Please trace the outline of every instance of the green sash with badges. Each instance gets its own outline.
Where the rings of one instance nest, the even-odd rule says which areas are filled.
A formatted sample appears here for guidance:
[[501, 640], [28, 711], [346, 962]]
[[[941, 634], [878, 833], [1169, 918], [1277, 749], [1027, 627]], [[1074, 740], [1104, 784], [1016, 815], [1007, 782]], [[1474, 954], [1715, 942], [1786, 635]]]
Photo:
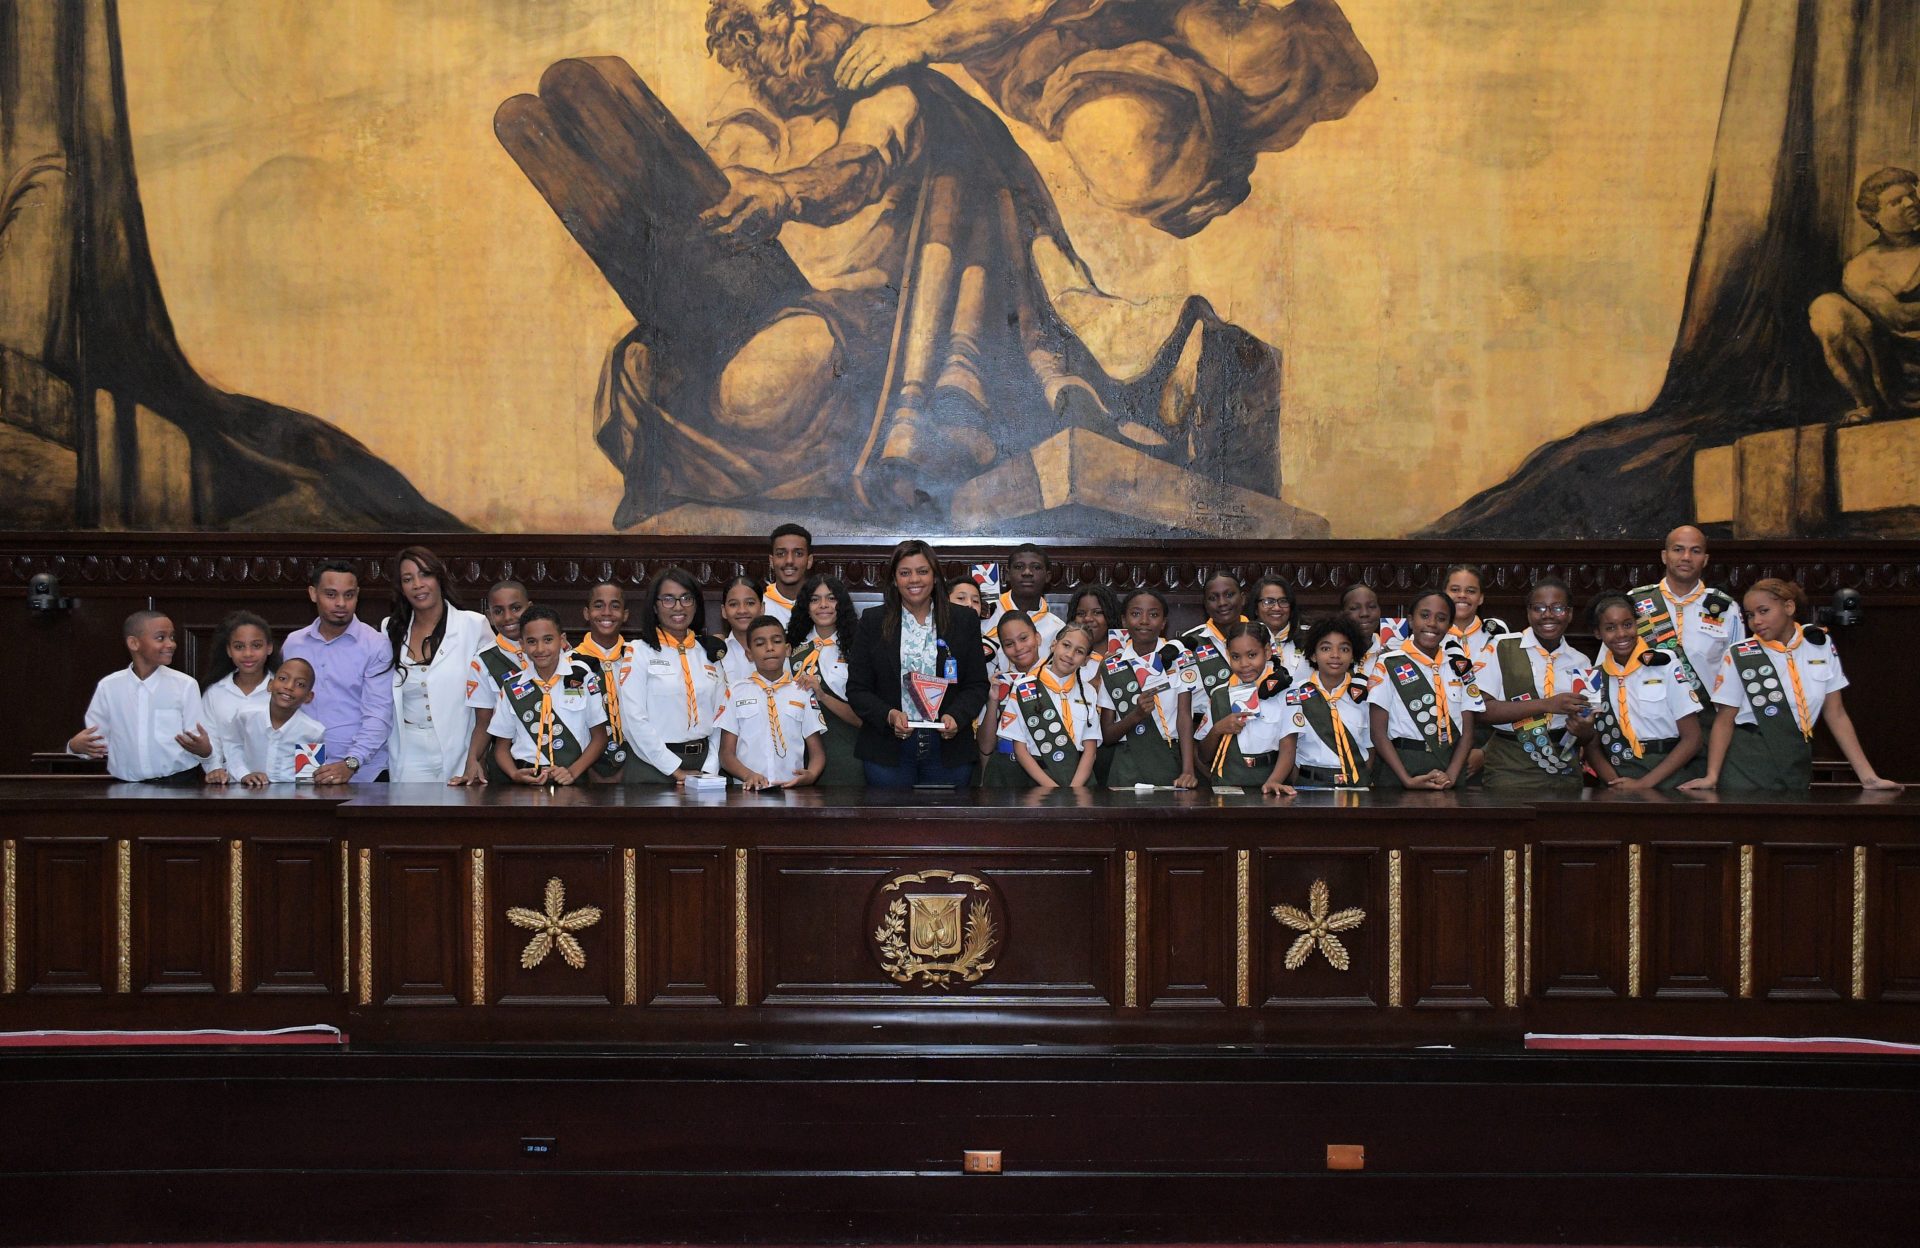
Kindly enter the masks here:
[[1791, 692], [1783, 686], [1778, 670], [1766, 654], [1764, 643], [1755, 637], [1737, 644], [1732, 651], [1735, 671], [1744, 688], [1759, 731], [1775, 747], [1788, 747], [1796, 754], [1806, 752], [1808, 738], [1799, 725], [1795, 709], [1790, 704]]
[[[1354, 759], [1354, 767], [1341, 766], [1337, 783], [1342, 785], [1367, 786], [1369, 770], [1367, 757], [1329, 697], [1323, 695], [1316, 685], [1310, 682], [1300, 687], [1286, 691], [1286, 700], [1333, 756], [1339, 759]], [[1348, 688], [1365, 688], [1364, 681], [1352, 681]]]
[[500, 688], [504, 691], [517, 675], [525, 669], [521, 664], [510, 657], [496, 644], [481, 652], [480, 657], [489, 674]]
[[[1257, 787], [1263, 784], [1270, 774], [1270, 766], [1263, 767], [1252, 764], [1241, 748], [1238, 733], [1225, 738], [1223, 752], [1217, 754], [1211, 771], [1215, 778], [1225, 784]], [[1278, 695], [1285, 686], [1274, 676], [1268, 676], [1253, 687], [1254, 693], [1249, 699], [1250, 707], [1235, 708], [1232, 698], [1232, 686], [1223, 685], [1215, 689], [1209, 697], [1215, 724], [1236, 711], [1257, 708], [1259, 701]]]
[[[1636, 618], [1637, 631], [1649, 646], [1670, 654], [1678, 661], [1701, 709], [1703, 726], [1711, 721], [1718, 708], [1711, 700], [1702, 677], [1694, 668], [1681, 642], [1673, 610], [1657, 582], [1630, 590], [1629, 596]], [[1706, 590], [1703, 618], [1722, 619], [1735, 606], [1732, 597], [1719, 589]]]
[[1441, 738], [1438, 702], [1432, 683], [1421, 670], [1421, 665], [1402, 653], [1388, 652], [1381, 660], [1387, 671], [1388, 677], [1408, 713], [1420, 730], [1427, 750], [1439, 758], [1447, 758], [1451, 748]]
[[[529, 668], [510, 681], [503, 683], [503, 695], [529, 737], [538, 745], [541, 734], [542, 689], [533, 671]], [[551, 735], [546, 752], [549, 765], [571, 767], [579, 758], [583, 749], [560, 716], [557, 699], [552, 708]], [[561, 677], [558, 693], [563, 697], [571, 690], [586, 696], [598, 696], [597, 683], [590, 674], [575, 669], [565, 672]], [[532, 765], [540, 766], [537, 757]]]
[[1052, 779], [1064, 787], [1071, 784], [1080, 762], [1080, 749], [1074, 742], [1050, 693], [1036, 676], [1030, 675], [1015, 681], [1013, 695], [1031, 741], [1030, 753]]
[[[1534, 765], [1547, 775], [1566, 776], [1578, 773], [1577, 750], [1568, 748], [1553, 740], [1548, 713], [1514, 723], [1514, 739]], [[1503, 637], [1496, 645], [1495, 650], [1507, 701], [1534, 701], [1539, 695], [1521, 636]]]
[[1223, 647], [1215, 639], [1210, 629], [1203, 625], [1182, 636], [1189, 646], [1201, 680], [1202, 687], [1209, 696], [1218, 688], [1230, 681], [1232, 673]]

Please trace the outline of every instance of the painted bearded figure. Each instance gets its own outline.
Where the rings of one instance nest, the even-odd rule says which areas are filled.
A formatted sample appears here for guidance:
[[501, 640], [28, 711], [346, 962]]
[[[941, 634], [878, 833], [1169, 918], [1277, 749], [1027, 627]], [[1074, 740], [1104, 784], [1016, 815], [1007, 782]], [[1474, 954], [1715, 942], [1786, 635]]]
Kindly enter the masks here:
[[1126, 359], [1103, 358], [1067, 326], [1062, 299], [1117, 308], [1074, 252], [1044, 181], [998, 116], [941, 74], [910, 64], [851, 89], [835, 78], [864, 35], [861, 25], [810, 0], [712, 0], [706, 20], [707, 50], [738, 79], [713, 113], [703, 161], [667, 110], [620, 60], [561, 62], [547, 72], [540, 97], [515, 97], [495, 120], [501, 139], [621, 293], [639, 323], [612, 349], [597, 400], [596, 439], [627, 480], [615, 523], [626, 528], [682, 503], [764, 507], [803, 499], [886, 512], [940, 507], [955, 486], [1065, 428], [1080, 428], [1219, 482], [1278, 496], [1279, 353], [1216, 315], [1200, 297], [1159, 299], [1160, 315]]

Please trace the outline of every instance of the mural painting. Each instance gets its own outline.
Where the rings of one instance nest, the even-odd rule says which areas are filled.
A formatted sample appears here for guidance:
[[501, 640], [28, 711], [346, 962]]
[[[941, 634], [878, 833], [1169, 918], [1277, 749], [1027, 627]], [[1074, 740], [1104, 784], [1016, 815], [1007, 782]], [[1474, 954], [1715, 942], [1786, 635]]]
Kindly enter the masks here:
[[550, 0], [546, 2], [80, 0], [0, 9], [0, 528], [758, 532], [793, 517], [834, 538], [915, 532], [1093, 537], [1648, 536], [1697, 516], [1714, 532], [1775, 536], [1920, 533], [1920, 93], [1910, 73], [1920, 2], [1489, 0], [943, 0]]

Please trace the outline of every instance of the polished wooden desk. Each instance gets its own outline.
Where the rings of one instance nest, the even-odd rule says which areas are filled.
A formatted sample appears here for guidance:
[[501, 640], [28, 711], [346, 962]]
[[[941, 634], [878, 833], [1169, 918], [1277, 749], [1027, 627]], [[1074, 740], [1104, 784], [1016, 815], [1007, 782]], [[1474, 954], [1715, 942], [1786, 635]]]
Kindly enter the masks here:
[[[1530, 1052], [1525, 1031], [1920, 1037], [1920, 800], [1839, 792], [1769, 803], [1595, 794], [1580, 802], [1518, 804], [1471, 795], [1305, 795], [1293, 802], [1205, 795], [734, 794], [711, 800], [648, 792], [414, 789], [201, 791], [50, 781], [0, 784], [6, 939], [0, 1029], [336, 1026], [352, 1038], [339, 1049], [7, 1049], [0, 1062], [0, 1243], [250, 1240], [696, 1242], [1452, 1241], [1891, 1245], [1911, 1243], [1911, 1184], [1920, 1146], [1920, 1063], [1907, 1058]], [[963, 1149], [1003, 1150], [1005, 1179], [961, 1179]], [[1363, 1148], [1364, 1174], [1330, 1170], [1330, 1146]]]
[[1772, 802], [1590, 792], [1582, 801], [1520, 802], [1481, 795], [1309, 793], [1293, 800], [1205, 794], [800, 792], [704, 798], [636, 789], [176, 790], [134, 785], [0, 783], [5, 910], [0, 963], [0, 1028], [190, 1028], [335, 1023], [361, 1042], [1223, 1043], [1513, 1046], [1528, 1031], [1920, 1037], [1920, 797], [1837, 791]]

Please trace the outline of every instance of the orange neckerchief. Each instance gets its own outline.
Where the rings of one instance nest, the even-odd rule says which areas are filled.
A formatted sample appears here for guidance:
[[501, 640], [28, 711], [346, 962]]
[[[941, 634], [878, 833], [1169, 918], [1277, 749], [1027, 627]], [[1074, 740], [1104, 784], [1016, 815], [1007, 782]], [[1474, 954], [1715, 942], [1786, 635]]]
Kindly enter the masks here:
[[624, 744], [624, 737], [618, 692], [618, 676], [614, 666], [626, 658], [629, 652], [629, 642], [621, 636], [611, 650], [603, 649], [589, 633], [576, 649], [577, 653], [583, 654], [601, 663], [606, 677], [603, 699], [608, 717], [609, 745]]
[[783, 730], [780, 725], [776, 699], [774, 695], [777, 690], [791, 683], [791, 675], [783, 674], [779, 680], [770, 684], [757, 672], [751, 673], [751, 680], [762, 690], [765, 697], [773, 747], [777, 756], [784, 758], [787, 753]]
[[1666, 599], [1671, 609], [1670, 613], [1677, 640], [1683, 638], [1685, 625], [1684, 608], [1700, 598], [1707, 589], [1703, 578], [1696, 586], [1695, 590], [1683, 599], [1673, 593], [1664, 575], [1659, 584], [1660, 592]]
[[1803, 628], [1796, 623], [1792, 641], [1784, 643], [1763, 640], [1763, 646], [1778, 653], [1785, 655], [1791, 682], [1794, 691], [1797, 721], [1804, 738], [1811, 740], [1813, 733], [1813, 720], [1806, 700], [1802, 680], [1794, 653], [1803, 642]]
[[1309, 683], [1327, 699], [1335, 732], [1335, 744], [1341, 763], [1341, 780], [1357, 783], [1360, 778], [1360, 769], [1357, 760], [1357, 747], [1340, 713], [1340, 708], [1349, 691], [1353, 677], [1350, 668], [1337, 691], [1330, 691], [1325, 687], [1317, 670], [1309, 678]]
[[[1549, 650], [1539, 643], [1538, 635], [1535, 634], [1534, 648], [1540, 653], [1544, 661], [1544, 677], [1542, 683], [1541, 695], [1543, 699], [1553, 697], [1555, 693], [1555, 676], [1554, 657], [1558, 650]], [[1564, 637], [1561, 644], [1564, 645]]]
[[1617, 715], [1622, 734], [1636, 758], [1644, 757], [1644, 751], [1630, 720], [1627, 678], [1642, 669], [1644, 656], [1650, 653], [1650, 649], [1644, 640], [1639, 640], [1625, 665], [1617, 664], [1611, 649], [1605, 650], [1602, 661], [1602, 668], [1618, 685]]
[[[1212, 773], [1217, 776], [1224, 775], [1224, 765], [1228, 749], [1237, 734], [1227, 734], [1222, 736], [1212, 763]], [[1229, 692], [1228, 705], [1232, 707], [1231, 692], [1233, 688], [1251, 687], [1255, 689], [1272, 674], [1272, 666], [1270, 662], [1252, 682], [1242, 682], [1236, 677], [1230, 677], [1226, 687]]]
[[522, 668], [531, 667], [520, 645], [501, 634], [495, 633], [495, 644], [502, 652], [510, 657]]
[[539, 720], [535, 734], [535, 767], [552, 764], [551, 750], [554, 737], [552, 691], [560, 682], [564, 674], [564, 668], [557, 663], [553, 676], [544, 681], [540, 679], [536, 670], [529, 664], [527, 671], [542, 694]]
[[657, 629], [657, 635], [660, 645], [674, 649], [678, 652], [683, 675], [686, 701], [686, 717], [690, 728], [699, 725], [699, 713], [695, 687], [690, 665], [689, 652], [696, 644], [696, 636], [690, 629], [684, 642], [676, 642], [662, 629]]
[[1452, 741], [1453, 725], [1446, 675], [1447, 668], [1444, 651], [1430, 658], [1420, 651], [1412, 638], [1403, 638], [1396, 649], [1429, 671], [1428, 680], [1436, 695], [1436, 730], [1441, 742], [1446, 745]]
[[1050, 664], [1042, 664], [1037, 671], [1042, 685], [1054, 694], [1056, 703], [1060, 710], [1063, 724], [1071, 742], [1075, 736], [1075, 727], [1071, 704], [1073, 700], [1068, 695], [1078, 680], [1078, 673], [1069, 678], [1059, 678], [1064, 683], [1057, 683]]
[[763, 600], [772, 602], [789, 611], [795, 606], [794, 602], [783, 597], [779, 592], [776, 582], [769, 582], [765, 587], [762, 593]]
[[817, 671], [820, 667], [826, 649], [837, 647], [837, 636], [823, 638], [817, 635], [812, 639], [815, 648], [802, 663], [802, 669], [806, 671]]

